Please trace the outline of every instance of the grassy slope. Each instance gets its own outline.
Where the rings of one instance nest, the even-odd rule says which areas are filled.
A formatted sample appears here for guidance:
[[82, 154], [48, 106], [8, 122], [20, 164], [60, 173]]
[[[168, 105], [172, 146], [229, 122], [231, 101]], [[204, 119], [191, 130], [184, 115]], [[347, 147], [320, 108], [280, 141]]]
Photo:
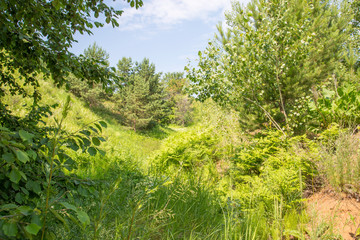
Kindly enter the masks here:
[[[75, 204], [85, 210], [91, 218], [91, 225], [81, 231], [75, 224], [68, 231], [60, 224], [56, 224], [55, 220], [50, 228], [62, 239], [132, 239], [136, 237], [150, 239], [206, 239], [219, 239], [223, 228], [223, 216], [214, 192], [206, 186], [199, 184], [196, 176], [185, 179], [177, 178], [172, 180], [164, 175], [156, 176], [147, 173], [150, 165], [147, 161], [149, 155], [160, 147], [163, 140], [169, 136], [188, 130], [184, 128], [168, 128], [160, 127], [145, 133], [135, 132], [118, 124], [115, 119], [107, 115], [97, 114], [87, 107], [85, 103], [72, 96], [71, 109], [63, 127], [70, 132], [77, 131], [92, 122], [105, 119], [109, 126], [103, 132], [103, 137], [108, 140], [100, 146], [107, 152], [104, 158], [100, 155], [92, 157], [87, 154], [75, 154], [75, 158], [80, 163], [80, 167], [75, 173], [84, 178], [97, 179], [97, 186], [99, 197], [87, 197], [75, 199]], [[53, 124], [54, 120], [61, 112], [61, 107], [69, 94], [63, 89], [58, 89], [48, 82], [41, 82], [42, 101], [47, 104], [60, 103], [60, 107], [55, 110], [53, 116], [44, 120], [49, 124]], [[22, 107], [25, 102], [22, 98], [8, 96], [6, 100], [14, 113], [20, 116], [26, 115], [26, 110]], [[27, 105], [31, 104], [30, 100], [26, 100]], [[95, 234], [95, 224], [97, 229]]]
[[[40, 103], [53, 104], [59, 104], [60, 106], [53, 112], [53, 116], [44, 120], [49, 124], [54, 124], [53, 118], [57, 118], [60, 114], [62, 110], [61, 107], [65, 102], [67, 96], [71, 95], [71, 109], [64, 124], [64, 129], [71, 132], [77, 131], [89, 124], [96, 121], [103, 120], [107, 121], [108, 127], [103, 132], [103, 137], [107, 140], [102, 146], [103, 150], [105, 150], [110, 157], [129, 158], [136, 162], [140, 162], [146, 158], [150, 152], [158, 149], [161, 143], [161, 138], [168, 135], [173, 131], [171, 129], [161, 128], [151, 134], [143, 134], [135, 133], [131, 130], [118, 124], [116, 120], [110, 116], [94, 113], [86, 104], [63, 89], [54, 88], [53, 83], [41, 81], [41, 86], [40, 90], [43, 97]], [[26, 114], [26, 108], [22, 107], [24, 103], [22, 98], [17, 96], [13, 97], [8, 96], [6, 100], [14, 114], [21, 116]], [[27, 99], [26, 104], [30, 105], [31, 101]]]

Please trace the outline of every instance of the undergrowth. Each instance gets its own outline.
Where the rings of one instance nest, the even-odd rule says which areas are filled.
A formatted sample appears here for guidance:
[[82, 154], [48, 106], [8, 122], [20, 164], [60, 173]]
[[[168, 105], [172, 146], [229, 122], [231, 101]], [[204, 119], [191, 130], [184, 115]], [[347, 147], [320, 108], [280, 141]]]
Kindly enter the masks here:
[[[69, 202], [77, 206], [76, 211], [87, 213], [90, 221], [85, 224], [70, 224], [69, 218], [73, 205], [57, 209], [60, 217], [48, 216], [48, 229], [59, 239], [295, 239], [305, 239], [305, 235], [317, 236], [315, 232], [311, 232], [308, 227], [309, 217], [306, 213], [303, 198], [304, 189], [316, 189], [315, 180], [320, 175], [339, 190], [358, 191], [359, 174], [360, 164], [358, 150], [358, 139], [351, 133], [344, 132], [334, 125], [311, 140], [304, 135], [285, 138], [281, 132], [270, 129], [262, 130], [255, 136], [244, 135], [238, 123], [238, 117], [233, 113], [218, 107], [210, 101], [197, 106], [196, 123], [189, 127], [169, 126], [158, 126], [150, 131], [135, 132], [119, 125], [116, 120], [107, 115], [107, 128], [101, 129], [101, 140], [107, 140], [97, 148], [106, 155], [83, 153], [79, 150], [66, 152], [76, 162], [77, 168], [63, 170], [73, 185], [73, 189], [65, 193]], [[63, 126], [65, 131], [75, 132], [100, 120], [104, 116], [96, 114], [89, 109], [77, 98], [70, 103], [71, 109]], [[51, 96], [55, 93], [63, 102], [68, 94], [62, 90], [51, 93], [53, 87], [47, 83], [43, 87], [45, 99], [49, 104], [56, 103], [57, 99]], [[43, 120], [51, 121], [62, 113], [57, 109], [52, 116]], [[15, 110], [21, 101], [8, 98]], [[27, 112], [16, 112], [20, 116]], [[320, 225], [311, 229], [321, 229]], [[50, 91], [49, 97], [45, 92]]]

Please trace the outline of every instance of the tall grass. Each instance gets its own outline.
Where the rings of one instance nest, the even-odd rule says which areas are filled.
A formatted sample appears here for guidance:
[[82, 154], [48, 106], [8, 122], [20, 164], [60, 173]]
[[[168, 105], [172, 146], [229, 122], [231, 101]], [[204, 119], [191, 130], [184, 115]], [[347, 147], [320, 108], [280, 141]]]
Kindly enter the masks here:
[[321, 160], [318, 164], [322, 174], [326, 182], [335, 189], [349, 193], [354, 193], [360, 191], [360, 142], [359, 135], [355, 135], [351, 132], [341, 132], [336, 136], [324, 138], [323, 137], [321, 153]]
[[[69, 132], [77, 131], [91, 122], [105, 118], [109, 127], [103, 130], [102, 136], [107, 140], [101, 147], [106, 153], [105, 157], [101, 155], [92, 156], [78, 152], [69, 154], [78, 162], [78, 168], [73, 171], [80, 181], [86, 179], [92, 187], [87, 190], [78, 185], [76, 193], [69, 193], [68, 197], [77, 206], [88, 213], [91, 219], [91, 225], [85, 226], [69, 225], [70, 229], [66, 229], [54, 219], [49, 219], [52, 228], [56, 234], [56, 239], [227, 239], [251, 240], [258, 239], [288, 239], [292, 236], [304, 234], [303, 223], [305, 221], [301, 210], [296, 210], [300, 205], [288, 204], [299, 199], [298, 180], [298, 167], [291, 169], [286, 164], [279, 170], [279, 162], [295, 163], [289, 156], [271, 159], [276, 162], [262, 165], [263, 176], [246, 176], [247, 185], [243, 181], [241, 189], [236, 185], [228, 171], [231, 167], [236, 148], [244, 144], [246, 140], [238, 124], [238, 117], [233, 113], [223, 110], [211, 103], [199, 106], [197, 115], [198, 121], [205, 124], [188, 128], [171, 127], [158, 127], [150, 131], [134, 132], [118, 124], [117, 119], [100, 111], [93, 112], [85, 103], [73, 97], [70, 113], [64, 127]], [[176, 173], [168, 169], [163, 171], [153, 171], [152, 153], [159, 148], [163, 156], [171, 155], [175, 163], [189, 162], [193, 168], [189, 172], [184, 166], [179, 167], [175, 164]], [[63, 102], [68, 94], [65, 90], [54, 88], [51, 83], [44, 82], [41, 89], [44, 103], [50, 104]], [[22, 103], [16, 99], [7, 99], [13, 103], [12, 107], [15, 111]], [[278, 179], [282, 184], [273, 186]], [[283, 195], [287, 198], [273, 197]], [[61, 113], [55, 111], [54, 116]], [[44, 119], [49, 123], [52, 119]], [[171, 149], [179, 150], [174, 153]]]

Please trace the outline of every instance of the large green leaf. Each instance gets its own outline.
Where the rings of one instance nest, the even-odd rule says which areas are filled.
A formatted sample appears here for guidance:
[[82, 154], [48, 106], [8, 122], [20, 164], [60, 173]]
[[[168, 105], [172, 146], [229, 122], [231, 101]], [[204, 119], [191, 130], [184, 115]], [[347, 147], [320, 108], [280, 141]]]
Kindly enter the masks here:
[[42, 227], [34, 223], [32, 223], [30, 224], [29, 225], [25, 227], [25, 230], [29, 233], [33, 235], [37, 235], [37, 234], [41, 228]]
[[107, 128], [107, 123], [104, 121], [99, 121], [99, 122], [103, 128]]
[[15, 150], [15, 153], [18, 160], [24, 163], [28, 162], [29, 161], [29, 157], [28, 157], [27, 153], [26, 153], [23, 151], [19, 150]]
[[20, 181], [21, 177], [20, 171], [14, 168], [13, 168], [9, 175], [10, 180], [15, 183], [17, 184]]
[[77, 211], [77, 208], [73, 205], [66, 202], [60, 202], [61, 206], [62, 205], [67, 209], [68, 209], [72, 210]]
[[19, 207], [15, 204], [9, 203], [11, 204], [5, 204], [0, 206], [0, 209], [5, 210], [13, 209]]
[[80, 222], [86, 225], [90, 224], [90, 219], [87, 213], [83, 211], [77, 211], [77, 216]]
[[17, 212], [18, 211], [22, 214], [26, 216], [30, 215], [32, 213], [33, 209], [31, 207], [27, 206], [21, 206], [17, 208]]
[[99, 146], [100, 145], [100, 141], [97, 137], [93, 137], [92, 140], [92, 141], [95, 146]]
[[33, 134], [29, 133], [24, 130], [20, 130], [19, 133], [20, 136], [23, 141], [30, 141], [28, 142], [32, 141], [32, 140], [34, 136]]
[[5, 235], [9, 237], [14, 237], [16, 236], [18, 231], [16, 223], [12, 222], [6, 222], [2, 227], [2, 229]]
[[91, 147], [87, 149], [88, 153], [92, 156], [95, 156], [97, 152], [97, 150], [93, 147]]
[[26, 188], [29, 190], [31, 190], [37, 194], [40, 194], [41, 191], [41, 187], [39, 182], [38, 181], [34, 181], [31, 180], [27, 181], [26, 186]]
[[2, 155], [2, 158], [8, 163], [13, 163], [15, 160], [14, 155], [11, 153], [6, 153]]

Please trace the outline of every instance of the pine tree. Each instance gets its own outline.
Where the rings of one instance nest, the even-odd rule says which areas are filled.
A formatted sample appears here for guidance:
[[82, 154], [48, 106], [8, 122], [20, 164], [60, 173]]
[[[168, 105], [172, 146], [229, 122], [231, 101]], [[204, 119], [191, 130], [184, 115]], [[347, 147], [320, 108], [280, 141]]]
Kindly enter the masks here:
[[120, 110], [123, 114], [125, 119], [125, 123], [130, 126], [136, 131], [138, 129], [148, 128], [161, 121], [164, 117], [165, 113], [164, 109], [165, 105], [163, 88], [160, 84], [160, 74], [155, 72], [155, 65], [150, 63], [148, 59], [145, 59], [141, 62], [135, 62], [133, 66], [131, 58], [124, 58], [118, 62], [118, 75], [124, 79], [122, 90], [120, 89], [117, 99]]
[[[101, 100], [106, 98], [110, 96], [113, 91], [114, 86], [113, 88], [111, 82], [112, 81], [108, 81], [108, 85], [106, 87], [107, 91], [103, 89], [103, 85], [98, 83], [92, 82], [86, 82], [79, 79], [72, 75], [68, 77], [69, 84], [69, 88], [72, 93], [78, 97], [82, 98], [91, 107], [98, 106]], [[99, 65], [102, 68], [109, 68], [109, 54], [102, 48], [95, 43], [84, 50], [84, 57], [95, 64]]]

